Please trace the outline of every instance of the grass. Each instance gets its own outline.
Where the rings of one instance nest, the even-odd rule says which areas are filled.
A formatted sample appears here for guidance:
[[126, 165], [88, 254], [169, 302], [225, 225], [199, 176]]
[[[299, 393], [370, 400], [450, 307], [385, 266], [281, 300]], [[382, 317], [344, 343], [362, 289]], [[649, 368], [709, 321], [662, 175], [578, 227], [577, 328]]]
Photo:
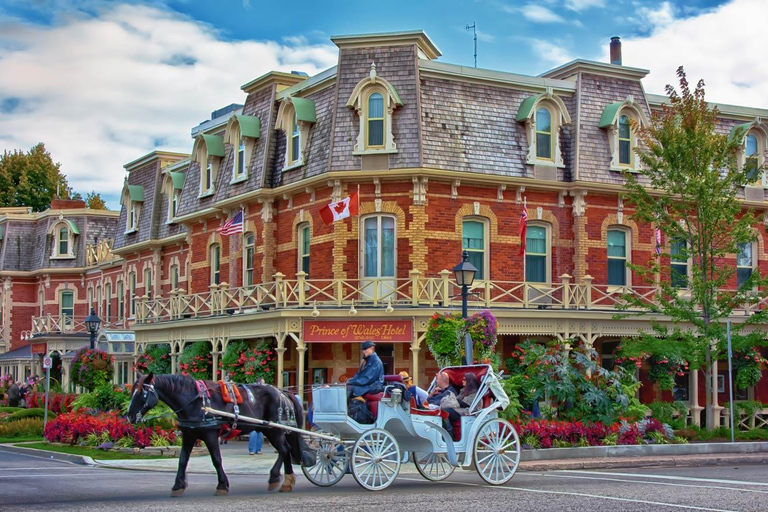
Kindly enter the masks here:
[[42, 436], [21, 436], [17, 437], [0, 437], [0, 444], [9, 443], [15, 443], [33, 441], [43, 441]]
[[159, 459], [164, 457], [153, 455], [136, 455], [118, 452], [106, 451], [88, 447], [74, 446], [46, 443], [42, 441], [37, 443], [29, 443], [15, 446], [26, 448], [32, 448], [60, 453], [88, 456], [97, 460], [110, 460], [133, 459]]

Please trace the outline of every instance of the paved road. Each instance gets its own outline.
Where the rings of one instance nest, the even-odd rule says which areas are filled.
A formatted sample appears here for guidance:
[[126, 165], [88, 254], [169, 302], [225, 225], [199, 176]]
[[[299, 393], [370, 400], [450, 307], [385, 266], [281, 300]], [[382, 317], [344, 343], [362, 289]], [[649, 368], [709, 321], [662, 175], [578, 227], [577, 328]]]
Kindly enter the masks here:
[[768, 466], [756, 465], [679, 468], [644, 468], [619, 470], [520, 472], [505, 487], [486, 486], [474, 472], [458, 471], [446, 482], [431, 483], [412, 473], [402, 474], [389, 489], [381, 492], [364, 491], [349, 475], [333, 488], [317, 488], [300, 476], [295, 491], [289, 494], [270, 494], [266, 492], [266, 475], [230, 475], [232, 492], [227, 497], [214, 497], [215, 476], [204, 474], [189, 475], [189, 489], [181, 499], [168, 498], [174, 475], [166, 472], [130, 471], [84, 466], [45, 457], [15, 454], [0, 448], [0, 510], [144, 511], [149, 510], [191, 511], [267, 510], [356, 511], [364, 507], [366, 511], [492, 511], [498, 510], [527, 511], [652, 511], [693, 510], [762, 511], [768, 510]]

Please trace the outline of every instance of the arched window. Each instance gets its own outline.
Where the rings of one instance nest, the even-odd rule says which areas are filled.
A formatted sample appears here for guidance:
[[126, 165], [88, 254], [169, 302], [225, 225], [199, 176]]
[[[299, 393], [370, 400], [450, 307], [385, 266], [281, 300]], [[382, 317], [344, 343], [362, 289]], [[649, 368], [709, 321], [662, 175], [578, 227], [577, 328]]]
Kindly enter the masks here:
[[368, 139], [367, 144], [367, 148], [379, 148], [384, 146], [384, 100], [382, 94], [378, 92], [374, 92], [368, 97], [367, 116]]
[[105, 297], [106, 311], [105, 309], [106, 315], [106, 322], [110, 322], [112, 318], [112, 286], [110, 282], [105, 283]]
[[550, 283], [549, 270], [549, 256], [548, 231], [545, 226], [537, 225], [528, 225], [526, 232], [525, 274], [527, 282], [538, 283]]
[[220, 269], [221, 247], [219, 244], [211, 244], [209, 251], [209, 262], [211, 274], [210, 275], [210, 285], [216, 285], [220, 284]]
[[244, 275], [243, 282], [244, 286], [249, 287], [254, 286], [254, 270], [255, 248], [255, 235], [249, 232], [244, 234], [243, 255], [243, 263]]
[[754, 254], [755, 245], [751, 242], [738, 244], [737, 265], [737, 280], [739, 288], [740, 288], [746, 283], [756, 268]]
[[301, 144], [301, 136], [300, 129], [296, 112], [294, 110], [293, 122], [292, 120], [291, 126], [290, 149], [289, 153], [290, 155], [289, 164], [292, 164], [300, 160]]
[[389, 215], [374, 215], [363, 218], [361, 243], [363, 244], [362, 281], [363, 295], [371, 298], [376, 297], [383, 299], [392, 294], [396, 288], [396, 272], [397, 268], [396, 259], [397, 250], [396, 243], [396, 218]]
[[69, 246], [70, 241], [69, 238], [70, 233], [69, 229], [65, 227], [61, 227], [58, 232], [58, 248], [57, 255], [61, 256], [65, 256], [70, 253]]
[[243, 139], [239, 138], [237, 149], [235, 152], [235, 155], [233, 169], [233, 180], [237, 180], [245, 176], [245, 143]]
[[628, 272], [628, 240], [627, 232], [622, 229], [611, 229], [607, 231], [607, 249], [608, 271], [608, 285], [615, 286], [627, 286], [628, 282], [627, 276]]
[[152, 293], [153, 289], [152, 282], [152, 271], [151, 267], [147, 267], [144, 271], [144, 282], [145, 294], [148, 299], [152, 300]]
[[745, 138], [745, 170], [750, 173], [750, 179], [754, 181], [758, 178], [758, 171], [759, 167], [758, 158], [758, 144], [757, 137], [753, 134], [748, 134]]
[[102, 289], [100, 284], [96, 288], [96, 307], [97, 315], [101, 317], [103, 312], [102, 307], [103, 309], [103, 304]]
[[171, 216], [169, 220], [176, 218], [180, 199], [181, 191], [179, 190], [173, 190], [172, 194], [171, 203]]
[[632, 140], [631, 127], [629, 117], [625, 115], [621, 115], [619, 119], [618, 129], [619, 163], [622, 166], [631, 166], [632, 162]]
[[48, 232], [52, 239], [52, 246], [50, 256], [53, 259], [67, 259], [74, 258], [74, 235], [79, 234], [76, 224], [70, 220], [62, 219], [54, 223], [49, 227]]
[[172, 264], [170, 270], [170, 282], [171, 290], [178, 290], [179, 284], [179, 264]]
[[467, 252], [469, 256], [469, 262], [478, 269], [474, 279], [478, 280], [488, 279], [487, 271], [486, 230], [486, 223], [481, 220], [473, 220], [464, 220], [462, 226], [462, 250]]
[[552, 116], [550, 112], [547, 108], [539, 108], [536, 113], [536, 158], [541, 159], [552, 160], [553, 151], [552, 150]]
[[118, 319], [122, 321], [124, 317], [124, 302], [125, 296], [124, 285], [122, 280], [117, 282], [117, 311]]
[[72, 320], [74, 317], [74, 292], [70, 290], [65, 290], [60, 292], [60, 315], [68, 325], [71, 324]]
[[689, 271], [688, 260], [689, 259], [686, 240], [674, 239], [670, 243], [670, 255], [671, 285], [676, 288], [687, 288]]
[[298, 226], [298, 262], [297, 266], [298, 270], [309, 274], [310, 268], [310, 252], [311, 230], [309, 223], [303, 223]]
[[129, 277], [129, 290], [130, 312], [130, 316], [134, 317], [136, 310], [136, 285], [137, 281], [135, 272], [130, 272]]

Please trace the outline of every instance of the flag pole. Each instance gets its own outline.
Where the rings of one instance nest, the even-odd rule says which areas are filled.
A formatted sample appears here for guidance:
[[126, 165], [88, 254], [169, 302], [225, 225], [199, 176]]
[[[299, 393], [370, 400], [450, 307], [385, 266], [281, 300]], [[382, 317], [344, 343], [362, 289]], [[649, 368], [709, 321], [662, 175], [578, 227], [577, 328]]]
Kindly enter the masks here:
[[360, 185], [358, 182], [357, 187], [357, 207], [358, 225], [357, 248], [357, 254], [358, 274], [359, 281], [361, 276], [360, 277], [362, 267], [361, 264], [362, 260], [360, 250], [360, 238], [361, 234], [360, 232], [361, 228], [360, 223]]
[[[522, 243], [524, 247], [523, 256], [523, 282], [527, 281], [526, 280], [526, 259], [527, 247], [525, 244], [525, 240], [521, 240], [521, 245]], [[527, 212], [527, 197], [523, 197], [523, 201], [524, 208]], [[527, 226], [526, 228], [526, 232], [523, 236], [527, 236]], [[526, 219], [526, 227], [527, 225], [527, 217]]]

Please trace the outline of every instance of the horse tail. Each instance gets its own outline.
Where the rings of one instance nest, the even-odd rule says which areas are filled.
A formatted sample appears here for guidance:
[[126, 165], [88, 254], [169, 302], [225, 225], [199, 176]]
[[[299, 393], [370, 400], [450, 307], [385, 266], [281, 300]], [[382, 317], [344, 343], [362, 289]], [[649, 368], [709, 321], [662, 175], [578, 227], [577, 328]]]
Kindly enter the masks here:
[[[297, 432], [288, 431], [285, 435], [291, 450], [291, 457], [294, 464], [300, 464], [306, 467], [310, 467], [316, 465], [316, 460], [315, 451], [309, 447], [300, 434]], [[304, 428], [304, 413], [302, 405], [295, 395], [284, 392], [290, 399], [294, 407], [296, 421], [296, 425], [300, 428]]]

